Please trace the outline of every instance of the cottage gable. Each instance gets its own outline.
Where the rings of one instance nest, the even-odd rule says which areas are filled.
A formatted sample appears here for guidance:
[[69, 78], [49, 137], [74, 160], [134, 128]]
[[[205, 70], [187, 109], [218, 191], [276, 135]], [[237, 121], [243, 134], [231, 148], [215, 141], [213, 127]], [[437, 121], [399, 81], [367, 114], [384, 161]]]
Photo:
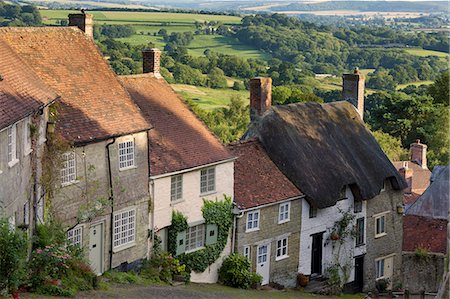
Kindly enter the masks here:
[[73, 27], [37, 27], [35, 28], [0, 28], [0, 40], [8, 44], [34, 72], [45, 83], [56, 91], [61, 97], [60, 114], [58, 118], [57, 129], [65, 139], [76, 144], [82, 144], [147, 130], [150, 126], [142, 116], [139, 109], [133, 102], [97, 49], [93, 41], [77, 28]]

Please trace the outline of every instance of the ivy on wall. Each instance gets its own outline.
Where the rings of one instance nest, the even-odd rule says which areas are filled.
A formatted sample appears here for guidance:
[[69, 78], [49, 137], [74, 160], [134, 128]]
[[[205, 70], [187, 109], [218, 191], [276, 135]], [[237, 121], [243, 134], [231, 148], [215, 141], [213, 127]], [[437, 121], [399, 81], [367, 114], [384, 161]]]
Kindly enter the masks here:
[[[207, 245], [202, 249], [192, 252], [179, 254], [177, 257], [182, 263], [186, 265], [187, 269], [197, 272], [203, 272], [213, 263], [217, 260], [225, 247], [233, 220], [232, 209], [232, 199], [224, 194], [224, 200], [203, 200], [202, 214], [205, 221], [205, 225], [212, 224], [218, 225], [217, 241], [213, 244]], [[172, 214], [172, 222], [168, 232], [168, 248], [170, 253], [174, 256], [176, 256], [177, 244], [177, 234], [184, 231], [188, 228], [187, 219], [182, 213], [175, 211]]]

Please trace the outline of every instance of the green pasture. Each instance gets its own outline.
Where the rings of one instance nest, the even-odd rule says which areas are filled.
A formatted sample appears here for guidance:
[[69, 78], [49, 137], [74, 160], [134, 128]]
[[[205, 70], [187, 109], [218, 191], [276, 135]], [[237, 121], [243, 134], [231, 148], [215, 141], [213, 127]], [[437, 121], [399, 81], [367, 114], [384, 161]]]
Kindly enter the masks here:
[[420, 56], [424, 57], [429, 56], [434, 56], [446, 58], [450, 57], [450, 55], [447, 53], [437, 51], [421, 49], [417, 48], [411, 48], [409, 49], [405, 49], [406, 52], [412, 55]]
[[423, 85], [430, 85], [434, 83], [434, 81], [429, 80], [425, 80], [423, 81], [419, 81], [402, 84], [399, 84], [396, 88], [397, 90], [402, 89], [410, 85], [418, 86]]
[[245, 90], [243, 91], [236, 91], [230, 88], [222, 89], [214, 89], [205, 87], [201, 87], [183, 84], [171, 84], [172, 87], [182, 98], [191, 100], [199, 105], [199, 107], [205, 110], [212, 110], [218, 108], [226, 107], [230, 102], [233, 97], [237, 97], [247, 102], [249, 101], [249, 92]]

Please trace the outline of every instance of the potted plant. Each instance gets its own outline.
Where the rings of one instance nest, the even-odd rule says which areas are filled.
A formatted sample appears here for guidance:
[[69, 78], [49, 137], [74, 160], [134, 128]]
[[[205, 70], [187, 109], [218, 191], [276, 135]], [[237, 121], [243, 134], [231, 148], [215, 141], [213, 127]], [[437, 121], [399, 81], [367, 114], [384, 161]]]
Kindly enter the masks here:
[[340, 239], [340, 237], [338, 233], [339, 232], [333, 231], [332, 232], [330, 236], [330, 239], [334, 241], [336, 241]]
[[300, 287], [306, 287], [308, 285], [309, 281], [309, 277], [303, 274], [304, 273], [299, 273], [297, 277], [297, 280]]

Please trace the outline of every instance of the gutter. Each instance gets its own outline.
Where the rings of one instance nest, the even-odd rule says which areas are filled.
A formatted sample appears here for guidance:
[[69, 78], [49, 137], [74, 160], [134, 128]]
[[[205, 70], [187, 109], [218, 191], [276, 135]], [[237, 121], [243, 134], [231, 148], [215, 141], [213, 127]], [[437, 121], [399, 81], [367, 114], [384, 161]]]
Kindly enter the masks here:
[[[253, 207], [251, 207], [244, 209], [240, 209], [240, 211], [241, 213], [257, 209], [263, 208], [274, 205], [286, 202], [295, 200], [304, 198], [307, 196], [303, 195], [300, 195], [302, 196], [298, 196], [289, 198], [271, 203], [269, 203]], [[239, 208], [239, 206], [236, 207]]]
[[107, 153], [108, 175], [108, 181], [110, 190], [109, 195], [109, 200], [111, 204], [110, 223], [110, 241], [109, 262], [109, 269], [112, 270], [113, 248], [113, 227], [114, 223], [113, 219], [114, 207], [114, 200], [113, 187], [112, 178], [111, 167], [110, 150], [110, 146], [115, 143], [116, 139], [115, 136], [112, 141], [108, 143], [105, 147]]

